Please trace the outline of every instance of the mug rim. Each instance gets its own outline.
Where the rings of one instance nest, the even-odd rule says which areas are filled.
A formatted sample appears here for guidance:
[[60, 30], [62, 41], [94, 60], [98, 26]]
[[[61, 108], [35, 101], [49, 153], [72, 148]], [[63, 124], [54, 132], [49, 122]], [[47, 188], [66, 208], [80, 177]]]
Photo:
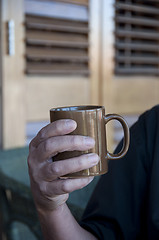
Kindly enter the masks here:
[[87, 111], [94, 111], [99, 110], [103, 109], [101, 110], [105, 109], [104, 106], [96, 105], [77, 105], [75, 106], [68, 106], [62, 107], [52, 108], [51, 107], [50, 112], [52, 111], [53, 112], [63, 112], [74, 111], [78, 112]]

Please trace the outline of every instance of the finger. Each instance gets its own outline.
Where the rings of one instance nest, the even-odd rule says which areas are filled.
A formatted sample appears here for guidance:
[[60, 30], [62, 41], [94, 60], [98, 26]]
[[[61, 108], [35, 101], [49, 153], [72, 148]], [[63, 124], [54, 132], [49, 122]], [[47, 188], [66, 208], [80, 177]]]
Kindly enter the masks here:
[[48, 162], [44, 165], [42, 167], [39, 172], [40, 178], [43, 180], [47, 181], [51, 181], [61, 176], [63, 176], [67, 174], [77, 172], [86, 169], [90, 168], [98, 164], [99, 160], [99, 156], [98, 155], [94, 153], [89, 153], [91, 154], [84, 154], [79, 157], [77, 157], [65, 160], [58, 161], [50, 163]]
[[39, 162], [44, 161], [51, 158], [52, 157], [61, 152], [70, 151], [75, 151], [73, 150], [81, 151], [85, 151], [94, 147], [95, 143], [95, 141], [93, 138], [85, 136], [75, 135], [68, 135], [64, 136], [59, 136], [50, 138], [40, 144], [36, 150], [35, 149], [36, 154], [35, 154], [38, 158], [38, 160]]
[[38, 146], [40, 143], [44, 141], [48, 138], [55, 136], [59, 136], [67, 134], [75, 130], [77, 126], [76, 122], [74, 120], [68, 119], [62, 119], [51, 123], [41, 129], [36, 136], [31, 142], [29, 147], [31, 148], [34, 147], [34, 148]]
[[50, 182], [42, 182], [40, 186], [40, 189], [43, 194], [49, 197], [53, 197], [55, 196], [64, 194], [73, 192], [74, 191], [82, 188], [88, 185], [94, 178], [95, 177], [85, 177], [87, 178], [70, 179], [66, 179], [64, 180], [60, 179]]

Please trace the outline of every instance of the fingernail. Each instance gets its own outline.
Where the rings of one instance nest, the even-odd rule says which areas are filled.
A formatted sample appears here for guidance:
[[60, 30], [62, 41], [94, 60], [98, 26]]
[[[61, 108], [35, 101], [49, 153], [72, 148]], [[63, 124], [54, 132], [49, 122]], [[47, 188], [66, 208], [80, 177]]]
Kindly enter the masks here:
[[72, 128], [72, 127], [77, 125], [75, 121], [71, 119], [67, 119], [66, 118], [65, 123], [68, 128]]
[[92, 138], [88, 137], [84, 137], [84, 141], [87, 146], [92, 146], [92, 148], [95, 144], [95, 140]]
[[88, 178], [88, 183], [92, 182], [92, 181], [94, 178], [94, 176], [92, 176]]
[[90, 160], [93, 166], [94, 165], [95, 165], [99, 162], [100, 158], [96, 153], [89, 153], [91, 154], [87, 154], [87, 155]]

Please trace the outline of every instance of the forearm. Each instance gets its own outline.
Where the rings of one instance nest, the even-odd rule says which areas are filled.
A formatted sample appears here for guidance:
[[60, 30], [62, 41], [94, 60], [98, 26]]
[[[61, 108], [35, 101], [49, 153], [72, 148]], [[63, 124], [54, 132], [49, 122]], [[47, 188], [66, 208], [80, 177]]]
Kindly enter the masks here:
[[79, 240], [97, 240], [95, 236], [94, 236], [89, 232], [82, 228], [74, 218], [66, 204], [64, 204], [61, 206], [56, 210], [52, 212], [39, 212], [39, 217], [42, 229], [43, 235], [45, 240], [70, 240], [74, 239]]

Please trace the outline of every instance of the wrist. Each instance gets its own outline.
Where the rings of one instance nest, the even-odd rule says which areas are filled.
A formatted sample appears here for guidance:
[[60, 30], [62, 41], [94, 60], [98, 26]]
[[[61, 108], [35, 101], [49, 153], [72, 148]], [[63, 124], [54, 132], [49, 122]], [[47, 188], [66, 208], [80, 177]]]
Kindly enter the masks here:
[[55, 197], [53, 198], [48, 198], [43, 201], [43, 198], [42, 201], [38, 201], [40, 202], [35, 201], [37, 211], [39, 211], [37, 212], [45, 215], [47, 212], [47, 214], [55, 212], [55, 213], [62, 209], [62, 207], [66, 202], [68, 198], [69, 195], [67, 193], [64, 197], [64, 195]]
[[64, 204], [59, 205], [55, 208], [51, 209], [47, 209], [40, 207], [36, 207], [37, 209], [38, 215], [42, 217], [42, 218], [46, 218], [50, 216], [59, 216], [63, 215], [63, 214], [65, 211], [67, 207], [66, 203], [62, 203]]

